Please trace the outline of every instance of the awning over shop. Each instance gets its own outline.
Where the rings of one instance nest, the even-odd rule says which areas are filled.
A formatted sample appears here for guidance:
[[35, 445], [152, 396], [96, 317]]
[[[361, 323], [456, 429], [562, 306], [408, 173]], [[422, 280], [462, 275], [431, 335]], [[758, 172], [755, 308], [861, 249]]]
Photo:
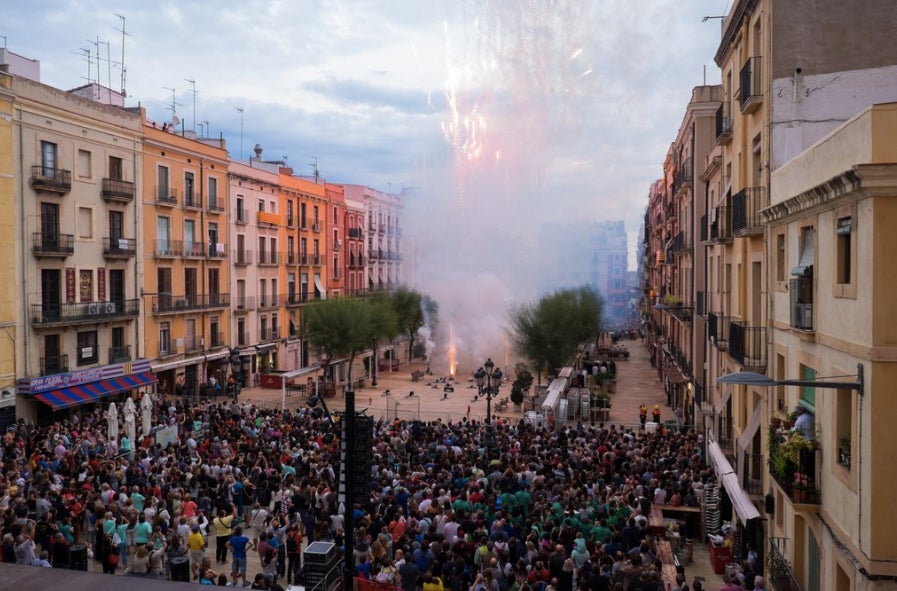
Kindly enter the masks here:
[[173, 361], [156, 365], [152, 365], [152, 371], [157, 374], [166, 371], [186, 366], [200, 363], [204, 361], [204, 356], [194, 356], [192, 357]]
[[34, 394], [35, 398], [48, 405], [54, 410], [58, 410], [90, 402], [127, 390], [137, 388], [155, 383], [157, 378], [150, 372], [144, 372], [110, 379], [102, 380]]
[[680, 370], [676, 366], [672, 366], [665, 368], [664, 373], [669, 382], [673, 384], [677, 384], [684, 383], [687, 381]]
[[229, 352], [228, 349], [221, 349], [223, 350], [216, 351], [205, 355], [206, 361], [211, 361], [216, 360], [223, 359], [229, 356]]
[[708, 455], [717, 476], [728, 494], [736, 513], [744, 523], [760, 516], [759, 512], [756, 507], [740, 485], [738, 478], [730, 463], [715, 440], [711, 431], [708, 438]]
[[745, 429], [739, 437], [737, 443], [738, 449], [747, 450], [753, 438], [758, 431], [761, 419], [761, 406], [757, 405]]
[[256, 346], [257, 352], [260, 353], [264, 353], [268, 351], [272, 350], [276, 347], [276, 343], [268, 343], [264, 344], [260, 344]]
[[241, 348], [239, 351], [240, 356], [251, 356], [256, 354], [257, 350], [254, 346], [250, 346], [250, 347]]

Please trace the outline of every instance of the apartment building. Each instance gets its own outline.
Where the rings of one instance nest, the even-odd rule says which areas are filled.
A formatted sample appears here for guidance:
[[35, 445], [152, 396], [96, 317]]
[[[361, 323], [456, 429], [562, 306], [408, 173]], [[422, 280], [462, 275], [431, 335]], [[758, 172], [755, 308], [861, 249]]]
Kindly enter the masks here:
[[[868, 107], [897, 99], [897, 52], [887, 40], [897, 21], [890, 2], [868, 0], [847, 4], [831, 0], [808, 5], [762, 0], [735, 1], [723, 24], [721, 42], [715, 58], [722, 75], [722, 95], [714, 129], [719, 151], [712, 151], [700, 177], [707, 187], [705, 302], [707, 307], [706, 386], [713, 417], [707, 424], [708, 457], [726, 493], [725, 511], [736, 521], [736, 559], [751, 543], [763, 558], [771, 587], [819, 589], [877, 588], [894, 576], [892, 549], [878, 542], [892, 529], [889, 519], [870, 521], [870, 510], [880, 499], [868, 489], [884, 490], [894, 479], [893, 471], [879, 464], [875, 474], [854, 464], [862, 452], [875, 467], [871, 431], [890, 410], [875, 406], [873, 391], [892, 370], [879, 349], [887, 340], [888, 311], [875, 307], [875, 292], [884, 286], [888, 263], [873, 255], [887, 246], [886, 219], [891, 170], [876, 166], [894, 159], [888, 147], [876, 144], [893, 125], [891, 106]], [[795, 465], [785, 462], [784, 451], [801, 443], [785, 426], [798, 406], [802, 414], [808, 440]], [[746, 370], [792, 385], [721, 383], [717, 378]], [[841, 375], [841, 389], [822, 387], [819, 376]], [[868, 378], [862, 391], [856, 385], [859, 374]]]
[[401, 213], [403, 209], [401, 196], [383, 192], [363, 185], [345, 185], [345, 197], [363, 203], [367, 220], [365, 226], [367, 230], [365, 248], [366, 259], [367, 289], [373, 291], [395, 289], [401, 281], [402, 239]]
[[344, 240], [347, 235], [346, 221], [347, 223], [345, 191], [342, 185], [326, 183], [325, 188], [327, 202], [326, 206], [329, 226], [325, 237], [327, 242], [325, 249], [328, 254], [327, 285], [331, 297], [342, 297], [346, 292], [346, 285], [349, 272], [348, 259], [344, 250]]
[[69, 409], [121, 392], [136, 391], [155, 382], [144, 354], [140, 312], [141, 273], [137, 250], [140, 213], [136, 200], [142, 181], [141, 155], [142, 135], [141, 117], [114, 104], [102, 104], [73, 92], [60, 91], [23, 76], [6, 77], [5, 97], [12, 98], [13, 158], [13, 201], [6, 214], [16, 229], [4, 234], [16, 244], [9, 249], [7, 282], [16, 295], [4, 301], [16, 307], [14, 371], [17, 379], [17, 416], [38, 421], [52, 420]]
[[158, 378], [160, 391], [165, 394], [198, 395], [211, 377], [224, 384], [229, 370], [230, 292], [229, 211], [227, 205], [228, 162], [224, 140], [199, 139], [172, 126], [151, 121], [144, 116], [143, 176], [146, 180], [143, 195], [143, 309], [146, 322], [145, 343], [152, 370]]
[[364, 253], [365, 239], [365, 227], [364, 222], [366, 217], [364, 200], [353, 198], [346, 194], [345, 187], [342, 188], [345, 202], [345, 236], [343, 248], [346, 271], [345, 281], [346, 295], [353, 296], [363, 295], [368, 288], [365, 280], [366, 270]]

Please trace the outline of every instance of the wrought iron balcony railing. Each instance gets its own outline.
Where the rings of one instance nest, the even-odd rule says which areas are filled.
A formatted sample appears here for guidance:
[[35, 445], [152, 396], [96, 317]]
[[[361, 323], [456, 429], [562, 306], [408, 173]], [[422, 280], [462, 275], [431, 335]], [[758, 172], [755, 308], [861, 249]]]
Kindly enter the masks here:
[[61, 355], [41, 357], [40, 360], [40, 370], [42, 376], [51, 375], [61, 373], [65, 373], [69, 371], [69, 356], [66, 354]]
[[132, 360], [131, 351], [131, 345], [122, 345], [124, 346], [109, 347], [108, 352], [108, 360], [109, 364], [128, 362]]
[[732, 120], [730, 112], [730, 107], [728, 102], [724, 102], [717, 108], [715, 120], [716, 141], [718, 145], [724, 145], [730, 142], [732, 137]]
[[113, 238], [107, 237], [103, 239], [103, 255], [108, 258], [127, 258], [136, 256], [136, 240], [123, 238]]
[[140, 299], [93, 302], [46, 304], [31, 304], [32, 325], [48, 325], [72, 323], [95, 322], [132, 317], [136, 317], [139, 313]]
[[38, 257], [66, 257], [74, 253], [74, 236], [70, 234], [35, 232], [33, 236], [32, 253]]
[[732, 231], [735, 237], [762, 234], [763, 227], [760, 217], [760, 211], [766, 206], [765, 197], [765, 187], [747, 187], [732, 196]]
[[32, 188], [36, 191], [63, 193], [68, 193], [71, 189], [71, 171], [40, 165], [34, 165], [32, 168], [30, 181]]
[[767, 363], [766, 336], [766, 328], [761, 326], [749, 326], [746, 322], [732, 319], [730, 323], [729, 334], [729, 355], [745, 369], [761, 373], [765, 371]]
[[748, 114], [756, 111], [763, 102], [762, 73], [761, 65], [762, 61], [760, 56], [755, 56], [748, 59], [740, 71], [740, 82], [741, 86], [739, 94], [740, 105], [742, 113]]
[[135, 183], [119, 179], [107, 178], [102, 178], [101, 195], [104, 200], [128, 203], [134, 199], [135, 195]]

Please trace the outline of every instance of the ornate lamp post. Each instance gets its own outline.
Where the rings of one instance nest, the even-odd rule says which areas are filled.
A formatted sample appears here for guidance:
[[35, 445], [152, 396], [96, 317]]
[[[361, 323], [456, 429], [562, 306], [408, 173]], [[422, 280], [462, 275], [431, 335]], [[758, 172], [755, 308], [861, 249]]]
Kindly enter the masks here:
[[487, 406], [486, 423], [486, 431], [487, 453], [491, 450], [494, 445], [494, 437], [491, 412], [491, 404], [493, 396], [497, 396], [499, 392], [502, 378], [502, 373], [500, 369], [495, 367], [494, 363], [491, 358], [487, 358], [486, 362], [473, 374], [478, 388], [478, 396], [486, 395]]

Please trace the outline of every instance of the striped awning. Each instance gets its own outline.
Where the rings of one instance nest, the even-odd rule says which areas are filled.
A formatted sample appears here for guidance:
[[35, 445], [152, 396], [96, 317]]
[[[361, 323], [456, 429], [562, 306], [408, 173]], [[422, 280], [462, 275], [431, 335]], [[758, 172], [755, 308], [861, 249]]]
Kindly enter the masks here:
[[157, 382], [154, 374], [150, 372], [142, 372], [110, 379], [102, 380], [34, 394], [35, 398], [51, 407], [54, 411], [94, 401], [123, 391], [148, 385]]

